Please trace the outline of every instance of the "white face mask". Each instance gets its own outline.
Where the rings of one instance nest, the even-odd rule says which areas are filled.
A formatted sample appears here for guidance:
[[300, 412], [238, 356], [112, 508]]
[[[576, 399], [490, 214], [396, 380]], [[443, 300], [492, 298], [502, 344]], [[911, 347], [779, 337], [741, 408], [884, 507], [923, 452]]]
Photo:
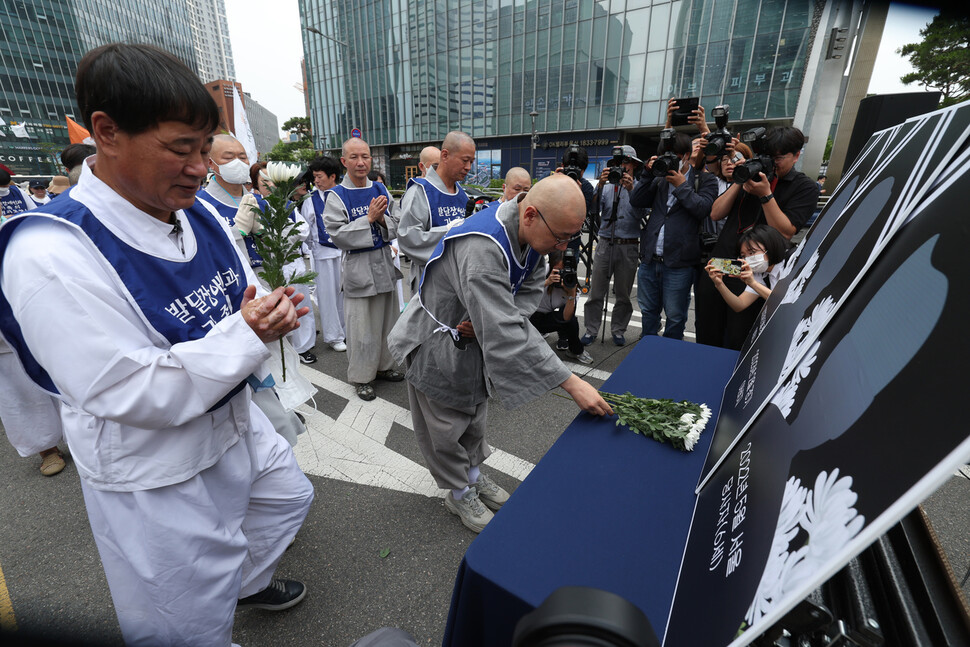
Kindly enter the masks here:
[[765, 273], [768, 269], [768, 264], [764, 253], [761, 253], [750, 256], [744, 258], [753, 273]]
[[226, 183], [241, 185], [250, 181], [249, 169], [249, 165], [237, 158], [225, 164], [220, 165], [216, 165], [218, 169], [217, 173]]
[[6, 187], [0, 187], [0, 197], [6, 196], [9, 194], [10, 190], [8, 186], [4, 186]]

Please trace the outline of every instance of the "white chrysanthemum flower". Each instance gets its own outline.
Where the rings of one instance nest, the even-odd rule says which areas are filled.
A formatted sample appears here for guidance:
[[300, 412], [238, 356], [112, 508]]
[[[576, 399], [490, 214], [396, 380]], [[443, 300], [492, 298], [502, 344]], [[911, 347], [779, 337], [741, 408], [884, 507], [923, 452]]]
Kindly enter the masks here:
[[266, 171], [272, 183], [280, 183], [285, 181], [294, 180], [301, 174], [301, 168], [299, 165], [282, 162], [269, 162]]
[[754, 625], [779, 599], [784, 585], [786, 574], [791, 573], [805, 557], [807, 549], [802, 549], [789, 553], [789, 545], [798, 533], [804, 514], [804, 507], [808, 492], [807, 488], [802, 487], [798, 478], [792, 476], [787, 482], [769, 556], [754, 598], [744, 618], [749, 626]]
[[692, 425], [695, 419], [695, 415], [691, 413], [685, 413], [680, 417], [680, 421], [688, 425]]
[[[803, 588], [811, 582], [827, 560], [844, 548], [863, 528], [866, 519], [853, 508], [858, 496], [851, 489], [852, 477], [839, 477], [839, 469], [834, 469], [831, 474], [824, 471], [817, 476], [814, 490], [807, 490], [799, 485], [798, 479], [790, 478], [787, 485], [769, 557], [754, 599], [744, 618], [749, 626], [753, 625], [785, 596], [801, 593]], [[800, 527], [808, 534], [807, 542], [793, 551], [789, 551], [790, 543], [798, 534]]]
[[684, 446], [687, 451], [692, 451], [698, 440], [700, 436], [700, 432], [696, 430], [692, 430], [688, 432], [684, 438]]

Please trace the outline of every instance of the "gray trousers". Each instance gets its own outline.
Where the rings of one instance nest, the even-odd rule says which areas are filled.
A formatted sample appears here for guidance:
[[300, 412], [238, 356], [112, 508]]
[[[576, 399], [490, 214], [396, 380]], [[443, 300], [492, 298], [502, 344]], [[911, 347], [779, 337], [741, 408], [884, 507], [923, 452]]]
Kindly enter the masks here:
[[444, 489], [460, 489], [470, 485], [468, 475], [469, 469], [482, 463], [492, 452], [485, 440], [487, 401], [468, 407], [453, 407], [429, 398], [409, 382], [407, 386], [414, 431], [421, 452], [430, 471], [438, 486]]
[[589, 294], [584, 307], [584, 322], [587, 334], [595, 337], [598, 333], [601, 325], [605, 297], [608, 293], [611, 276], [614, 284], [615, 300], [610, 321], [611, 335], [624, 334], [632, 316], [633, 310], [631, 299], [632, 289], [639, 264], [639, 244], [613, 244], [607, 241], [599, 241], [596, 246]]
[[370, 383], [375, 379], [377, 371], [389, 370], [396, 365], [387, 345], [387, 338], [400, 314], [397, 292], [388, 292], [369, 297], [350, 297], [345, 294], [344, 307], [346, 320], [348, 367], [348, 381], [355, 383]]

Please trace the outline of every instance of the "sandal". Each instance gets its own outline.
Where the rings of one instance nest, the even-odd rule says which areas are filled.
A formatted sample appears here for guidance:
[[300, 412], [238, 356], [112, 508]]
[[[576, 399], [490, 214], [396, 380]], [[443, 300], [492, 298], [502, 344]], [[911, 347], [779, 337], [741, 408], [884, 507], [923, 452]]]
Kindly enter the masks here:
[[359, 383], [355, 385], [356, 394], [363, 400], [368, 401], [374, 400], [376, 398], [376, 394], [372, 386], [368, 383]]
[[40, 469], [41, 473], [45, 476], [52, 476], [62, 471], [66, 465], [64, 459], [59, 449], [53, 447], [53, 450], [46, 450], [40, 454], [43, 460]]

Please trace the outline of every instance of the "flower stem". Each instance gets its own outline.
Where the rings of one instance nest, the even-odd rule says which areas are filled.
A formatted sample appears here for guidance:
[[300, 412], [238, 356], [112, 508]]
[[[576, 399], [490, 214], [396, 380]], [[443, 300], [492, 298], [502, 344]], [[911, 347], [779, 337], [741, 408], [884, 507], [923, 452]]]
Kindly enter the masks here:
[[284, 338], [280, 337], [279, 342], [281, 355], [282, 375], [282, 379], [285, 383], [286, 379], [286, 374], [285, 359], [283, 339]]

